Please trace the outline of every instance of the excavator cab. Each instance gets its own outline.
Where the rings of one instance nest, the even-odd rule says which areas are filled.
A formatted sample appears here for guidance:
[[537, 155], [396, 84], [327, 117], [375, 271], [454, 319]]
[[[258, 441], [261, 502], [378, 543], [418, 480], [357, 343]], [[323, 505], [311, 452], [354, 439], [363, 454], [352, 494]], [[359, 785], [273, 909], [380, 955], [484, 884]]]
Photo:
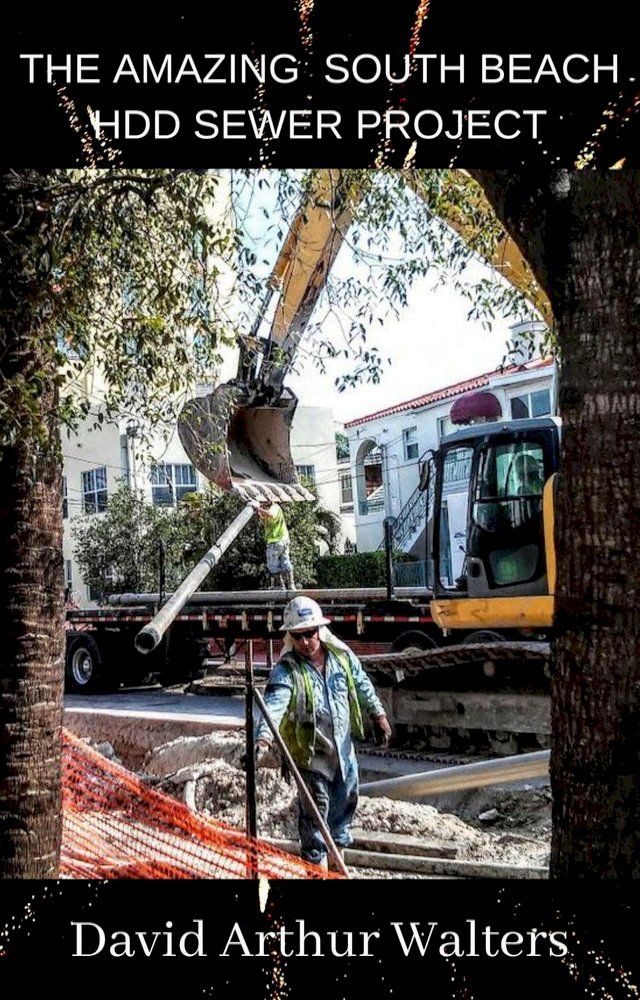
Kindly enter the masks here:
[[[543, 512], [545, 486], [557, 469], [559, 454], [559, 421], [550, 417], [477, 425], [458, 431], [444, 439], [436, 457], [436, 477], [431, 542], [435, 598], [453, 597], [475, 599], [501, 597], [527, 598], [548, 595], [547, 555], [550, 542]], [[456, 561], [456, 541], [462, 553]]]

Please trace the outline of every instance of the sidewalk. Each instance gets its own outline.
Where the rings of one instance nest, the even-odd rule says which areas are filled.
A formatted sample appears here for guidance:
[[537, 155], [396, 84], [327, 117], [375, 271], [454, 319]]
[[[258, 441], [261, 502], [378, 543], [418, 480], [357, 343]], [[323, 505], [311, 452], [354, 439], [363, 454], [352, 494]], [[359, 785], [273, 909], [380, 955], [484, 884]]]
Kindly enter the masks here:
[[244, 728], [244, 699], [215, 696], [203, 697], [164, 690], [151, 691], [142, 690], [102, 695], [69, 695], [65, 696], [64, 726], [77, 736], [97, 742], [107, 741], [117, 748], [119, 755], [125, 755], [130, 759], [142, 759], [149, 749], [180, 736], [202, 735], [213, 731]]

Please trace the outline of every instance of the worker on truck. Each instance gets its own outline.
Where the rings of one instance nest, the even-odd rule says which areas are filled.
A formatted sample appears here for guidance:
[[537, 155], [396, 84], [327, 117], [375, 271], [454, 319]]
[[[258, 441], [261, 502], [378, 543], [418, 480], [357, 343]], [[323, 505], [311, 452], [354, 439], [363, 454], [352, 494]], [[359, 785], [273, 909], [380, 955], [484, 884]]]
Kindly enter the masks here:
[[267, 567], [271, 577], [273, 587], [295, 591], [294, 574], [290, 554], [290, 539], [283, 511], [279, 504], [269, 501], [261, 501], [254, 505], [257, 513], [262, 522], [266, 547], [266, 557]]
[[[284, 608], [282, 630], [286, 633], [281, 657], [271, 673], [265, 693], [265, 702], [273, 723], [277, 726], [337, 846], [342, 849], [352, 844], [351, 826], [358, 800], [358, 772], [353, 738], [364, 739], [363, 713], [370, 717], [379, 744], [388, 745], [392, 729], [371, 681], [354, 653], [326, 627], [330, 624], [314, 600], [300, 595]], [[299, 798], [299, 831], [302, 858], [327, 868], [327, 848], [316, 819]], [[265, 719], [261, 717], [255, 733], [256, 762], [265, 764], [273, 736]]]

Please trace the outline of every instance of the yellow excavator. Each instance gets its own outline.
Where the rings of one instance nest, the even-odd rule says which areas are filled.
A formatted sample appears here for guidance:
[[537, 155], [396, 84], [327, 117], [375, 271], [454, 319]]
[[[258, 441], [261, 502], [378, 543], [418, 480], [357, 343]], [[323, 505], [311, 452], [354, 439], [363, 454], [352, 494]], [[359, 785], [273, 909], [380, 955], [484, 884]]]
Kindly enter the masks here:
[[[385, 657], [368, 657], [367, 668], [382, 685], [387, 708], [399, 732], [409, 733], [409, 741], [443, 748], [475, 741], [469, 734], [487, 731], [493, 752], [512, 753], [521, 745], [547, 745], [550, 727], [547, 683], [548, 635], [552, 624], [555, 565], [553, 538], [553, 477], [558, 467], [560, 422], [550, 417], [470, 425], [448, 436], [423, 468], [421, 485], [429, 497], [428, 560], [433, 590], [430, 606], [433, 623]], [[194, 465], [217, 486], [251, 501], [268, 498], [286, 502], [307, 499], [310, 493], [297, 480], [290, 447], [290, 430], [298, 400], [284, 384], [314, 307], [367, 187], [339, 170], [318, 170], [312, 174], [308, 196], [296, 215], [269, 280], [270, 294], [278, 296], [268, 338], [258, 337], [260, 321], [242, 345], [236, 379], [187, 404], [178, 422], [181, 440]], [[468, 486], [464, 569], [459, 579], [450, 584], [442, 572], [444, 497], [464, 464]], [[490, 263], [527, 297], [548, 323], [552, 320], [549, 303], [515, 244], [505, 233], [490, 249]], [[479, 188], [472, 186], [470, 200], [439, 198], [440, 211], [449, 204], [443, 221], [466, 240], [473, 238], [488, 206]], [[416, 192], [422, 194], [420, 174], [409, 177]], [[468, 178], [447, 174], [450, 183], [468, 183]]]

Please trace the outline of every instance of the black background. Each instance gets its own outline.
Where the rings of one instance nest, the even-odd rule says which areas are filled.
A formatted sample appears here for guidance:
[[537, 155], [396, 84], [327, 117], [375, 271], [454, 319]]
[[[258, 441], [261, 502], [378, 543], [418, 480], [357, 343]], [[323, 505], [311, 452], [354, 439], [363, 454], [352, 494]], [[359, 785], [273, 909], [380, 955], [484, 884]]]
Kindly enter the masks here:
[[[353, 882], [272, 882], [266, 915], [259, 913], [256, 882], [228, 881], [172, 882], [4, 882], [0, 904], [0, 931], [16, 923], [0, 940], [4, 948], [4, 972], [19, 965], [23, 991], [55, 968], [65, 970], [65, 993], [70, 996], [134, 995], [134, 982], [143, 977], [147, 990], [178, 991], [186, 998], [212, 996], [225, 1000], [241, 995], [306, 997], [310, 992], [336, 997], [400, 997], [405, 995], [472, 998], [552, 992], [569, 998], [588, 995], [622, 997], [630, 995], [620, 980], [620, 970], [637, 977], [637, 894], [632, 884], [402, 880]], [[426, 932], [428, 921], [438, 921], [440, 930], [456, 930], [464, 935], [466, 919], [496, 930], [559, 929], [569, 932], [568, 944], [575, 963], [574, 974], [559, 958], [466, 958], [447, 961], [430, 952], [428, 958], [404, 958], [390, 923], [417, 921]], [[237, 947], [228, 958], [219, 957], [237, 920], [248, 942], [254, 931], [271, 929], [274, 916], [294, 930], [296, 920], [305, 919], [307, 930], [382, 930], [381, 940], [372, 942], [373, 958], [294, 957], [280, 963], [284, 984], [279, 993], [270, 984], [271, 959], [241, 957]], [[70, 921], [99, 922], [107, 935], [116, 930], [164, 930], [167, 919], [182, 930], [192, 928], [194, 919], [204, 920], [206, 958], [73, 958], [74, 934]], [[25, 919], [25, 904], [30, 906], [34, 919]]]
[[[183, 125], [175, 140], [119, 140], [112, 143], [121, 151], [120, 164], [135, 166], [368, 166], [379, 165], [380, 142], [370, 137], [357, 142], [352, 124], [357, 108], [399, 107], [413, 114], [426, 107], [439, 110], [448, 124], [447, 109], [547, 109], [539, 143], [525, 135], [517, 140], [418, 141], [414, 163], [419, 166], [572, 165], [587, 140], [604, 124], [592, 165], [609, 166], [626, 156], [626, 166], [638, 165], [638, 116], [634, 98], [640, 92], [634, 6], [613, 1], [591, 15], [583, 3], [543, 0], [538, 4], [431, 1], [422, 27], [418, 52], [466, 53], [467, 82], [423, 85], [418, 78], [395, 88], [386, 83], [336, 86], [323, 82], [324, 59], [329, 52], [401, 55], [408, 51], [418, 0], [399, 0], [376, 7], [369, 3], [316, 0], [309, 17], [309, 46], [303, 43], [296, 2], [230, 3], [195, 8], [187, 3], [160, 14], [157, 9], [100, 7], [90, 16], [85, 5], [79, 14], [66, 6], [35, 17], [28, 8], [15, 12], [3, 35], [2, 86], [5, 103], [3, 161], [18, 166], [70, 166], [83, 162], [79, 136], [70, 129], [53, 87], [43, 82], [32, 86], [27, 83], [27, 64], [18, 59], [19, 52], [100, 53], [102, 84], [66, 86], [82, 122], [87, 123], [87, 103], [107, 114], [115, 108], [149, 111], [159, 107], [176, 111]], [[145, 52], [153, 56], [213, 53], [294, 53], [305, 67], [297, 84], [266, 83], [263, 106], [275, 112], [282, 108], [335, 108], [343, 113], [343, 139], [272, 141], [261, 146], [254, 140], [197, 140], [193, 135], [196, 110], [256, 107], [255, 85], [141, 85], [109, 84], [124, 52], [136, 57]], [[606, 73], [601, 84], [479, 85], [479, 55], [483, 52], [533, 54], [533, 65], [547, 51], [559, 62], [571, 52], [619, 54], [620, 80], [615, 86]], [[402, 165], [412, 141], [399, 138], [387, 148], [384, 165]], [[615, 118], [602, 117], [611, 101]]]
[[[346, 883], [272, 883], [270, 911], [289, 922], [304, 918], [312, 928], [357, 929], [386, 926], [392, 921], [439, 921], [442, 928], [463, 930], [467, 918], [505, 929], [545, 926], [576, 929], [577, 980], [558, 959], [467, 959], [456, 962], [404, 959], [389, 931], [372, 959], [296, 959], [285, 963], [286, 990], [278, 994], [268, 980], [270, 963], [255, 959], [216, 959], [216, 947], [238, 918], [247, 927], [268, 928], [258, 910], [256, 884], [236, 882], [3, 883], [0, 887], [0, 929], [5, 971], [18, 962], [22, 994], [61, 968], [66, 996], [139, 995], [136, 976], [142, 976], [148, 990], [190, 997], [300, 996], [323, 990], [330, 998], [422, 996], [475, 998], [563, 991], [563, 996], [629, 996], [614, 970], [637, 967], [638, 906], [634, 887], [613, 882], [569, 883], [535, 882], [371, 880]], [[481, 94], [475, 73], [464, 86], [426, 87], [412, 82], [393, 94], [388, 87], [332, 87], [322, 84], [320, 70], [327, 52], [406, 53], [417, 4], [396, 0], [382, 5], [316, 0], [309, 24], [314, 35], [311, 51], [303, 47], [294, 1], [284, 4], [211, 3], [199, 11], [189, 4], [160, 13], [160, 7], [61, 6], [36, 16], [26, 3], [5, 20], [0, 61], [2, 109], [2, 159], [5, 166], [61, 167], [85, 164], [78, 134], [71, 129], [52, 86], [29, 86], [18, 52], [100, 52], [103, 68], [114, 70], [122, 53], [289, 52], [308, 58], [311, 72], [298, 86], [266, 87], [267, 107], [327, 107], [341, 110], [346, 121], [355, 107], [439, 108], [548, 108], [544, 143], [514, 142], [418, 143], [416, 166], [570, 166], [603, 119], [603, 110], [611, 100], [620, 113], [601, 135], [593, 166], [608, 167], [625, 157], [625, 166], [638, 166], [638, 116], [632, 113], [638, 52], [632, 4], [609, 2], [592, 15], [582, 2], [465, 4], [433, 0], [423, 26], [419, 52], [465, 53], [471, 67], [480, 52], [619, 53], [621, 85], [496, 87]], [[120, 165], [177, 167], [373, 165], [380, 150], [368, 141], [270, 143], [261, 151], [255, 142], [194, 141], [188, 127], [195, 108], [254, 107], [255, 87], [110, 87], [66, 87], [85, 123], [84, 107], [171, 108], [181, 115], [183, 128], [177, 141], [117, 142]], [[211, 945], [209, 959], [71, 959], [70, 920], [98, 920], [105, 928], [161, 930], [167, 918], [183, 925], [201, 916]], [[401, 141], [388, 149], [383, 165], [402, 165], [410, 144]], [[27, 904], [34, 916], [25, 920]]]

